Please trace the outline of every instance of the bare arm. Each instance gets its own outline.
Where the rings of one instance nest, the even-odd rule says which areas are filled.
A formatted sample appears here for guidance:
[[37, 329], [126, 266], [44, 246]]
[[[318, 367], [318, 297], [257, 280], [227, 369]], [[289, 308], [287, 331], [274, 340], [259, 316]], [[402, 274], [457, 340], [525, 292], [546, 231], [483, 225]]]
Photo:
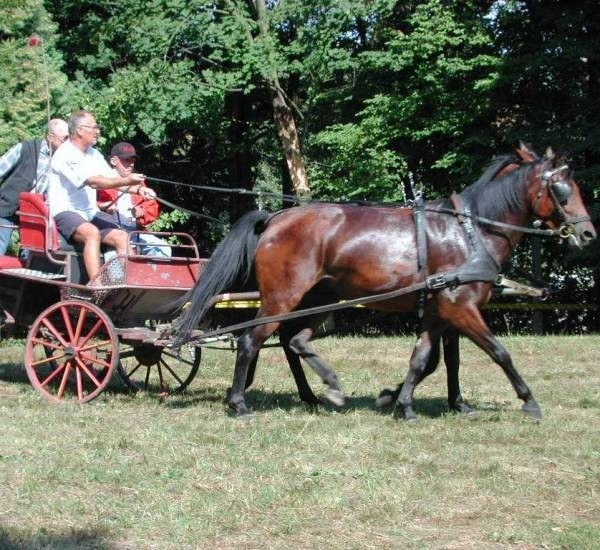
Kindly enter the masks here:
[[141, 174], [133, 173], [125, 177], [118, 176], [104, 176], [100, 175], [96, 176], [91, 176], [86, 180], [86, 184], [95, 189], [109, 189], [127, 186], [136, 186], [142, 183], [145, 177]]
[[111, 189], [125, 187], [122, 191], [134, 194], [138, 194], [146, 198], [153, 198], [157, 195], [153, 190], [143, 185], [142, 184], [145, 178], [142, 174], [133, 173], [125, 177], [117, 176], [91, 176], [86, 180], [86, 184], [95, 189]]

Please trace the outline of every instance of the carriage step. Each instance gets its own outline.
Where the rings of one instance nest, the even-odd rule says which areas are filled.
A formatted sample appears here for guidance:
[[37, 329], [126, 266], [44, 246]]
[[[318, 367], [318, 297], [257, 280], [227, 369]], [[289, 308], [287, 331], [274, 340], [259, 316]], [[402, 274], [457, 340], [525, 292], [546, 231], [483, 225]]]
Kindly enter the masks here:
[[2, 272], [11, 274], [28, 276], [33, 277], [44, 279], [65, 279], [65, 275], [58, 273], [43, 272], [43, 271], [25, 268], [10, 268], [8, 269], [3, 269]]

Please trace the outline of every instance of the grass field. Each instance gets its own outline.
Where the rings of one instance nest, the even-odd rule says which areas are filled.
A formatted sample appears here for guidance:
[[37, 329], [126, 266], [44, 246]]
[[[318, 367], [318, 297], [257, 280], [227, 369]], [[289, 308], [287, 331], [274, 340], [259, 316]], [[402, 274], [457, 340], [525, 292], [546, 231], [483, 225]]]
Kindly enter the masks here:
[[[341, 411], [325, 406], [313, 412], [300, 404], [280, 349], [266, 349], [258, 366], [256, 384], [248, 395], [257, 415], [250, 423], [230, 417], [223, 399], [231, 377], [234, 355], [228, 351], [205, 350], [201, 368], [188, 394], [162, 400], [147, 395], [129, 396], [118, 385], [94, 402], [81, 406], [57, 406], [43, 401], [27, 382], [21, 362], [22, 347], [6, 345], [0, 349], [0, 548], [97, 548], [101, 549], [174, 548], [443, 548], [447, 549], [536, 548], [600, 549], [600, 336], [579, 337], [508, 337], [503, 340], [546, 415], [541, 423], [530, 422], [521, 414], [519, 401], [500, 369], [469, 343], [462, 341], [462, 393], [479, 411], [473, 418], [447, 413], [445, 374], [441, 368], [415, 391], [419, 422], [412, 426], [392, 419], [391, 410], [375, 411], [374, 399], [383, 387], [393, 387], [405, 374], [413, 338], [326, 338], [315, 344], [338, 372], [349, 399]], [[311, 375], [312, 385], [321, 393], [323, 386]]]

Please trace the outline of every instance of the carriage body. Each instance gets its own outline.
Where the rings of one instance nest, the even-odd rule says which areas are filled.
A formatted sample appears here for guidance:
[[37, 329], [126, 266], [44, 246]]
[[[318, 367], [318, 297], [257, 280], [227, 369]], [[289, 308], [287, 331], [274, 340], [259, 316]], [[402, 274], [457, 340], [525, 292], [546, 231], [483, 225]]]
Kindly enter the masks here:
[[160, 327], [169, 320], [169, 313], [161, 311], [162, 306], [171, 303], [193, 287], [208, 260], [200, 257], [197, 246], [191, 235], [184, 233], [152, 233], [169, 242], [171, 257], [142, 255], [136, 252], [122, 256], [105, 254], [98, 285], [89, 286], [81, 252], [60, 239], [42, 196], [31, 193], [22, 193], [18, 211], [21, 257], [0, 256], [0, 302], [5, 324], [28, 330], [25, 347], [25, 366], [31, 382], [43, 396], [53, 401], [72, 400], [83, 403], [94, 398], [107, 386], [115, 368], [131, 389], [145, 389], [162, 393], [182, 390], [192, 379], [199, 366], [201, 350], [188, 347], [175, 352], [168, 349], [168, 342], [161, 338]]

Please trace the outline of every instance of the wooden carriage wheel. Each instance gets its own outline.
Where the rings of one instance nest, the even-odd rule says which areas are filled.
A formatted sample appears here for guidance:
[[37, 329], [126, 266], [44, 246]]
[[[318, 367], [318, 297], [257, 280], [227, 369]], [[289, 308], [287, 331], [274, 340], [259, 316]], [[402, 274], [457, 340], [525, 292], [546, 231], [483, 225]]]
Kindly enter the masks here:
[[184, 345], [178, 350], [158, 347], [151, 344], [139, 344], [121, 353], [121, 359], [117, 367], [117, 372], [126, 385], [134, 391], [144, 391], [160, 395], [166, 395], [183, 391], [192, 381], [198, 370], [201, 360], [201, 349], [193, 346]]
[[55, 304], [43, 311], [34, 322], [29, 331], [26, 342], [24, 360], [27, 374], [32, 384], [43, 397], [54, 402], [73, 402], [84, 403], [97, 397], [106, 387], [119, 360], [119, 344], [117, 335], [112, 322], [105, 312], [92, 303], [76, 301], [63, 301]]

